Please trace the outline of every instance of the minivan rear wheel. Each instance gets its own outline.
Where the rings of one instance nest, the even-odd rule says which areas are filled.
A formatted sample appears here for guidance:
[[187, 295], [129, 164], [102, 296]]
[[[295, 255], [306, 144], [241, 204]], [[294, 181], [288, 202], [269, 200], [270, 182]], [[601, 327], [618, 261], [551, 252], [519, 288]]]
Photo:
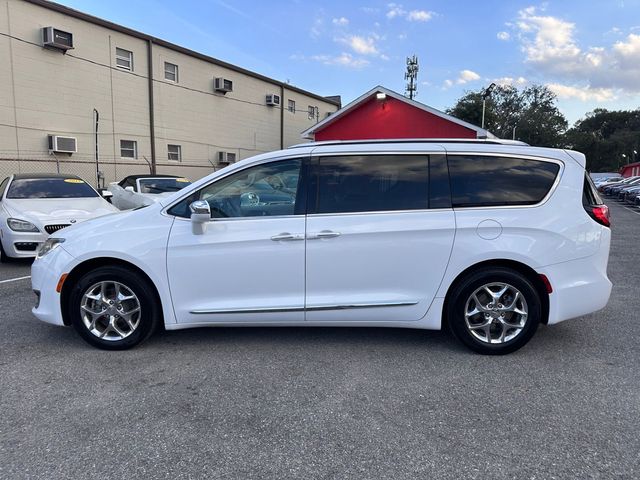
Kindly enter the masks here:
[[85, 341], [96, 347], [109, 350], [121, 350], [130, 348], [147, 339], [156, 328], [160, 314], [153, 288], [146, 279], [136, 272], [119, 266], [104, 266], [88, 272], [82, 276], [72, 288], [69, 297], [68, 312], [72, 325]]
[[507, 268], [493, 267], [475, 271], [461, 280], [451, 293], [447, 314], [448, 324], [453, 334], [469, 348], [481, 354], [507, 354], [524, 346], [534, 334], [541, 320], [541, 301], [538, 292], [529, 280], [518, 272]]

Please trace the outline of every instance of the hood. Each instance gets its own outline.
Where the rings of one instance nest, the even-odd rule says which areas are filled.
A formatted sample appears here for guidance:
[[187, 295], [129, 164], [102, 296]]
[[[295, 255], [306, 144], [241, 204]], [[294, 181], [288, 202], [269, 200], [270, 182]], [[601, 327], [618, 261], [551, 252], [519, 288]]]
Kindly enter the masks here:
[[100, 197], [93, 198], [72, 198], [50, 199], [6, 199], [2, 202], [10, 215], [16, 218], [27, 220], [39, 226], [54, 223], [75, 223], [116, 212], [117, 209]]

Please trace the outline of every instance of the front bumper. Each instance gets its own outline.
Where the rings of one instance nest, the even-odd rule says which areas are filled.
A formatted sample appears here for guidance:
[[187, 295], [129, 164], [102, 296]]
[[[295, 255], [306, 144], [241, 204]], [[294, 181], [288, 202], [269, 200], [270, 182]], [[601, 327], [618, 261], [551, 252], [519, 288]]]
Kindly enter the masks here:
[[15, 258], [31, 258], [35, 257], [38, 249], [43, 242], [48, 238], [48, 234], [40, 232], [15, 232], [7, 227], [1, 229], [1, 239], [3, 248], [8, 257]]
[[56, 290], [60, 277], [71, 270], [74, 259], [61, 245], [53, 251], [41, 258], [37, 258], [34, 262], [31, 269], [31, 280], [33, 290], [39, 292], [37, 305], [32, 309], [32, 313], [40, 320], [51, 324], [63, 326], [64, 324], [61, 308], [60, 295]]

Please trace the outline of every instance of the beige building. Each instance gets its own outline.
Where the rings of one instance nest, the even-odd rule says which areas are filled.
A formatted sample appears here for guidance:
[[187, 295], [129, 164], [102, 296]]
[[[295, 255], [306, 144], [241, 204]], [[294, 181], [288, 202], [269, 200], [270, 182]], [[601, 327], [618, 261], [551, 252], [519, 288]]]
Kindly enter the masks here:
[[[54, 3], [41, 0], [0, 0], [0, 106], [0, 179], [12, 173], [59, 171], [78, 174], [93, 184], [100, 169], [106, 182], [118, 180], [127, 175], [152, 171], [182, 175], [195, 179], [236, 160], [303, 142], [301, 133], [340, 108], [340, 97], [324, 97], [158, 39]], [[96, 137], [98, 146], [98, 165], [96, 169]]]

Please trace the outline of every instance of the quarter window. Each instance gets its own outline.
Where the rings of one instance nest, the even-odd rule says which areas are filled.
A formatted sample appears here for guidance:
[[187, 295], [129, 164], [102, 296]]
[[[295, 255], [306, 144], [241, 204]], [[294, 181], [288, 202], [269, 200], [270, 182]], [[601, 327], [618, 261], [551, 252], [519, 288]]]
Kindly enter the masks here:
[[133, 71], [133, 52], [120, 48], [116, 47], [116, 66], [119, 68], [130, 71]]
[[429, 158], [425, 155], [378, 155], [368, 156], [320, 157], [319, 165], [317, 213], [334, 213], [428, 209], [428, 183], [429, 179], [428, 166]]
[[480, 207], [530, 205], [538, 203], [543, 200], [553, 185], [559, 171], [559, 165], [550, 162], [534, 160], [492, 156], [454, 155], [448, 157], [452, 195], [452, 207]]
[[176, 83], [178, 82], [178, 66], [174, 64], [167, 62], [165, 62], [164, 66], [164, 75], [165, 79]]
[[121, 140], [120, 143], [121, 154], [121, 158], [132, 158], [137, 159], [137, 142], [129, 140]]
[[181, 145], [170, 144], [166, 147], [168, 147], [168, 160], [173, 161], [178, 161], [178, 162], [182, 161], [182, 158]]
[[296, 200], [300, 183], [301, 161], [296, 159], [269, 163], [248, 168], [210, 184], [181, 202], [169, 210], [170, 214], [189, 218], [189, 204], [196, 200], [205, 200], [209, 203], [213, 218], [229, 218], [292, 215], [296, 214]]

